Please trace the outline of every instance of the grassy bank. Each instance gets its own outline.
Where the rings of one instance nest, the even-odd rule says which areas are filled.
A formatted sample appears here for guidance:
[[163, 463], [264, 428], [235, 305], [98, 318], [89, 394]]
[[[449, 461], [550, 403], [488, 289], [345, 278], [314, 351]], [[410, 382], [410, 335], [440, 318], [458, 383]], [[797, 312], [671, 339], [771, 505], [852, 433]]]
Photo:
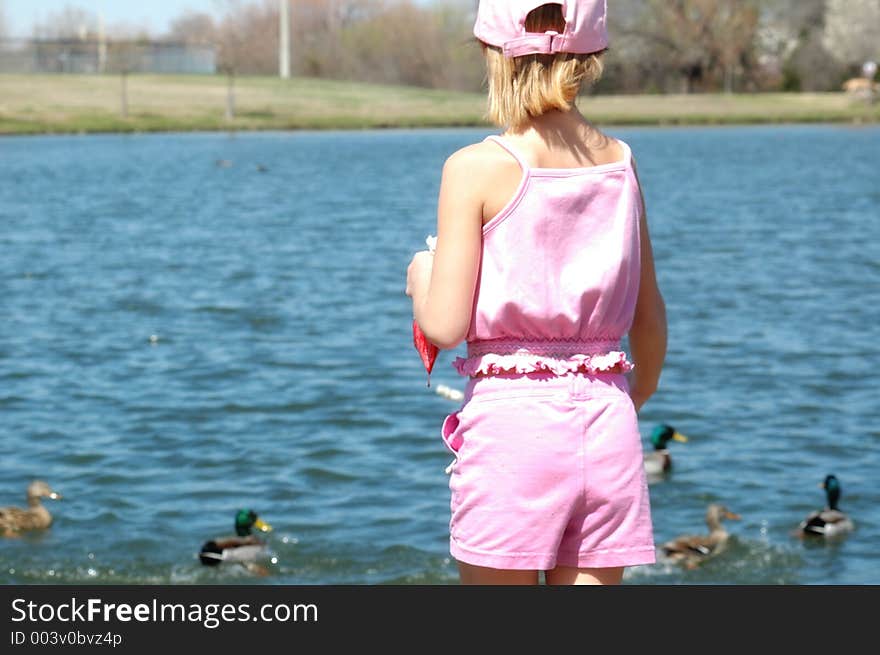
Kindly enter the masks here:
[[[241, 78], [236, 83], [236, 118], [225, 120], [226, 84], [225, 77], [179, 76], [131, 76], [128, 81], [128, 118], [121, 118], [121, 79], [115, 76], [23, 75], [0, 75], [0, 134], [27, 134], [65, 132], [176, 131], [202, 130], [349, 129], [400, 127], [483, 126], [484, 97], [473, 94], [311, 79]], [[872, 106], [856, 103], [843, 94], [788, 94], [661, 96], [600, 96], [581, 101], [583, 111], [599, 123], [623, 125], [726, 124], [789, 122], [880, 122], [880, 104]]]

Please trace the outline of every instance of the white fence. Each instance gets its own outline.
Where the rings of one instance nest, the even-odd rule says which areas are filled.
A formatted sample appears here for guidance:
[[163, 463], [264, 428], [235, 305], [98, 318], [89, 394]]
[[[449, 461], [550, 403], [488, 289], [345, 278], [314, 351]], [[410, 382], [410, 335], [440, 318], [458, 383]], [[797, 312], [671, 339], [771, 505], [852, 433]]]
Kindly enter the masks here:
[[198, 46], [178, 43], [140, 42], [101, 42], [93, 40], [0, 40], [0, 73], [51, 73], [96, 74], [128, 72], [137, 73], [192, 74], [215, 74], [217, 59], [214, 46]]

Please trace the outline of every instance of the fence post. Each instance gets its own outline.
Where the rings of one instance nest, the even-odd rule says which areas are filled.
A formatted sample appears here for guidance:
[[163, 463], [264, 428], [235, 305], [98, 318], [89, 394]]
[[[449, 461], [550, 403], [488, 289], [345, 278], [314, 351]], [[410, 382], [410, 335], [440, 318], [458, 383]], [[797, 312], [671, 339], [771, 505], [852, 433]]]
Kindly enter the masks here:
[[226, 112], [225, 116], [227, 121], [232, 121], [235, 117], [235, 76], [233, 71], [229, 70], [227, 74], [227, 95]]
[[121, 116], [124, 120], [128, 118], [128, 73], [126, 69], [123, 69], [121, 73]]

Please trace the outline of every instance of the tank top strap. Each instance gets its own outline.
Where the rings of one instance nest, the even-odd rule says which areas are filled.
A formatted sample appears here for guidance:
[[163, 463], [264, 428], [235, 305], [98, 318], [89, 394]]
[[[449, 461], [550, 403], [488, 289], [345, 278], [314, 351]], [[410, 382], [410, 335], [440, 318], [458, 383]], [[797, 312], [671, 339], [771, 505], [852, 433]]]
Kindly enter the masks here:
[[[497, 135], [490, 135], [484, 140], [494, 142], [510, 154], [518, 163], [525, 173], [529, 172], [531, 167], [523, 156], [511, 145], [504, 139]], [[616, 139], [621, 146], [623, 153], [623, 158], [620, 163], [632, 169], [632, 151], [628, 143], [620, 139]]]
[[490, 141], [495, 143], [506, 151], [515, 159], [522, 169], [524, 173], [528, 173], [531, 167], [525, 159], [520, 155], [518, 151], [514, 148], [501, 137], [496, 135], [491, 135], [484, 140], [486, 141]]
[[631, 148], [628, 143], [620, 139], [616, 139], [621, 146], [623, 151], [623, 162], [627, 167], [632, 168], [632, 160], [633, 156]]

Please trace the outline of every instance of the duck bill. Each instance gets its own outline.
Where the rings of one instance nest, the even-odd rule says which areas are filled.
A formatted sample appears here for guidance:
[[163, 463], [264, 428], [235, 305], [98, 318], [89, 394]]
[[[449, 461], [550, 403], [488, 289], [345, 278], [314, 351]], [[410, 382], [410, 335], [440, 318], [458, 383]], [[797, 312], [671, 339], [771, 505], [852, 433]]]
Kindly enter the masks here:
[[730, 512], [726, 512], [725, 514], [725, 518], [729, 520], [741, 520], [741, 515]]
[[262, 532], [268, 532], [272, 531], [272, 527], [268, 523], [258, 518], [253, 527]]
[[675, 432], [673, 436], [673, 440], [680, 443], [686, 443], [690, 440], [686, 436], [680, 433], [676, 432]]
[[55, 492], [53, 492], [49, 494], [48, 498], [54, 500], [59, 500], [63, 498], [64, 497], [60, 494]]

